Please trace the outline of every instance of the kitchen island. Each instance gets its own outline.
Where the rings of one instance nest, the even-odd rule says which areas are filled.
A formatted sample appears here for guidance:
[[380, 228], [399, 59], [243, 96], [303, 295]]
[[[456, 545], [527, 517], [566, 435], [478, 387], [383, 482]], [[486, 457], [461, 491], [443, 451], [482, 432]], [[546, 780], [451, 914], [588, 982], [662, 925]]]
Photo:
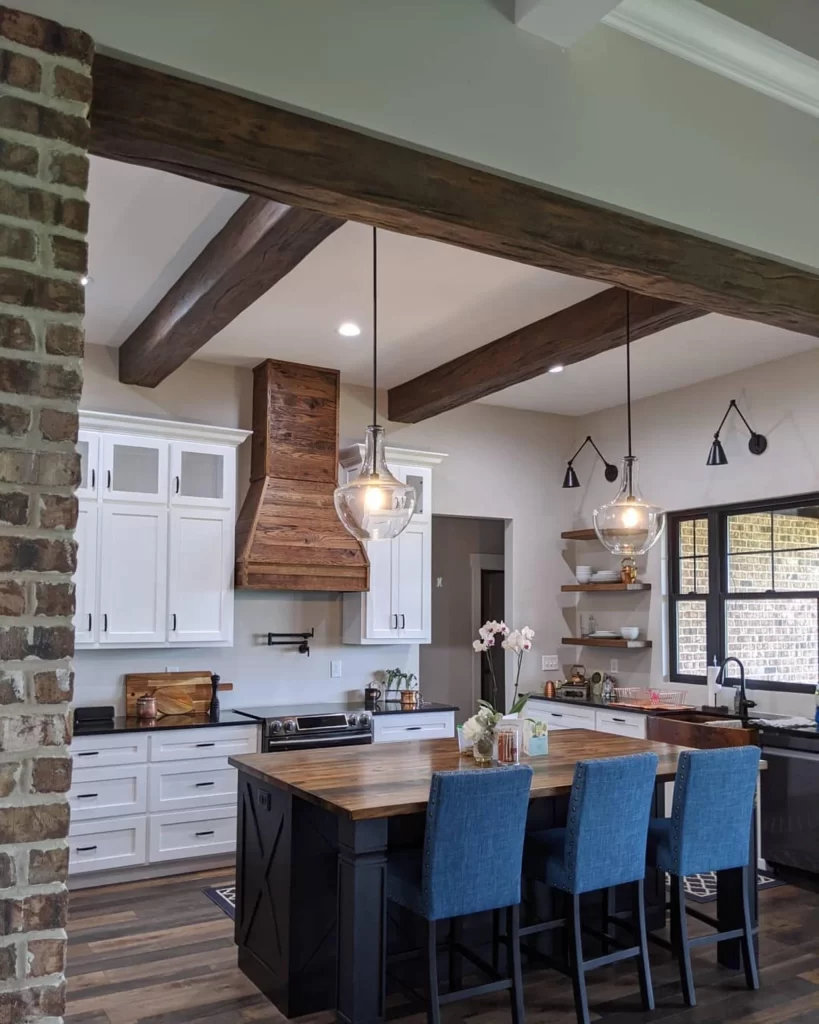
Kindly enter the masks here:
[[[385, 961], [387, 942], [385, 875], [388, 849], [421, 839], [432, 773], [442, 770], [481, 770], [471, 758], [460, 757], [456, 739], [237, 756], [229, 760], [239, 770], [236, 925], [239, 967], [288, 1018], [335, 1007], [340, 1020], [352, 1024], [378, 1024], [385, 1016]], [[664, 814], [664, 785], [675, 778], [681, 746], [581, 730], [565, 730], [551, 734], [549, 755], [527, 759], [534, 771], [527, 828], [533, 830], [564, 824], [576, 761], [654, 751], [659, 757], [653, 814]], [[719, 875], [718, 913], [725, 928], [741, 919], [741, 872], [731, 871]], [[645, 882], [651, 927], [661, 927], [665, 914], [665, 885], [658, 872], [651, 872]], [[733, 942], [720, 945], [720, 962], [739, 969], [739, 946]], [[757, 906], [755, 885], [752, 898], [754, 920]]]

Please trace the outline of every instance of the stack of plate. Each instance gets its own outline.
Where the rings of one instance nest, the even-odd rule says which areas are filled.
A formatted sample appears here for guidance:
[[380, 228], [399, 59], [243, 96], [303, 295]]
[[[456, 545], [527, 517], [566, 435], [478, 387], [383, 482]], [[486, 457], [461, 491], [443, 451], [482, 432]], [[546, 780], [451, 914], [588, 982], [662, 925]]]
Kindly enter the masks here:
[[619, 571], [613, 570], [600, 570], [594, 572], [591, 577], [590, 582], [595, 583], [609, 583], [620, 582], [620, 575]]

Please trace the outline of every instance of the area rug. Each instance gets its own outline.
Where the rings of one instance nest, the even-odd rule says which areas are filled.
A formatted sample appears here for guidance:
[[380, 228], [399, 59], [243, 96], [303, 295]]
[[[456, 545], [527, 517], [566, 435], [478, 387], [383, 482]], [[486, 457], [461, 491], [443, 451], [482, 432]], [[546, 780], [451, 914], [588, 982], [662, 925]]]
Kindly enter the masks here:
[[[696, 903], [707, 903], [715, 901], [717, 897], [717, 878], [714, 872], [687, 876], [684, 881], [686, 898]], [[758, 877], [758, 892], [786, 884], [782, 881], [759, 872]]]
[[202, 892], [228, 916], [232, 919], [235, 919], [235, 909], [236, 889], [235, 884], [217, 887], [204, 887]]

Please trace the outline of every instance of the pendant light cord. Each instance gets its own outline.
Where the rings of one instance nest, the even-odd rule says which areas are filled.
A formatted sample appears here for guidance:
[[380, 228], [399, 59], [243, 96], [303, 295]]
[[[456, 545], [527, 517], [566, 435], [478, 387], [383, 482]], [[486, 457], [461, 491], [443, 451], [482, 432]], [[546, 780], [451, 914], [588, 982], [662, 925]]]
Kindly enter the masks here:
[[374, 426], [378, 424], [377, 411], [377, 229], [373, 226], [373, 417], [372, 422]]
[[630, 293], [627, 289], [626, 294], [626, 321], [625, 325], [626, 347], [627, 381], [627, 422], [628, 444], [628, 452], [629, 458], [632, 458], [632, 425], [631, 402], [631, 377], [630, 344], [631, 340], [630, 331]]

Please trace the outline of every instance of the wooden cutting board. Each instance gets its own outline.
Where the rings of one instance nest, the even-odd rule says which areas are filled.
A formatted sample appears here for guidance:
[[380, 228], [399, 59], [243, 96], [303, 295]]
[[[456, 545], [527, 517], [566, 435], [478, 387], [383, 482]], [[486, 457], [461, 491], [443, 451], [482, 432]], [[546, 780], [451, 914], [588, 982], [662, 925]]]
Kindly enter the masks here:
[[[139, 697], [144, 695], [157, 696], [158, 712], [162, 715], [187, 714], [208, 714], [212, 695], [211, 673], [207, 671], [163, 673], [133, 673], [125, 675], [126, 705], [126, 716], [136, 716], [136, 703]], [[232, 691], [233, 683], [220, 683], [218, 688], [220, 692]]]

